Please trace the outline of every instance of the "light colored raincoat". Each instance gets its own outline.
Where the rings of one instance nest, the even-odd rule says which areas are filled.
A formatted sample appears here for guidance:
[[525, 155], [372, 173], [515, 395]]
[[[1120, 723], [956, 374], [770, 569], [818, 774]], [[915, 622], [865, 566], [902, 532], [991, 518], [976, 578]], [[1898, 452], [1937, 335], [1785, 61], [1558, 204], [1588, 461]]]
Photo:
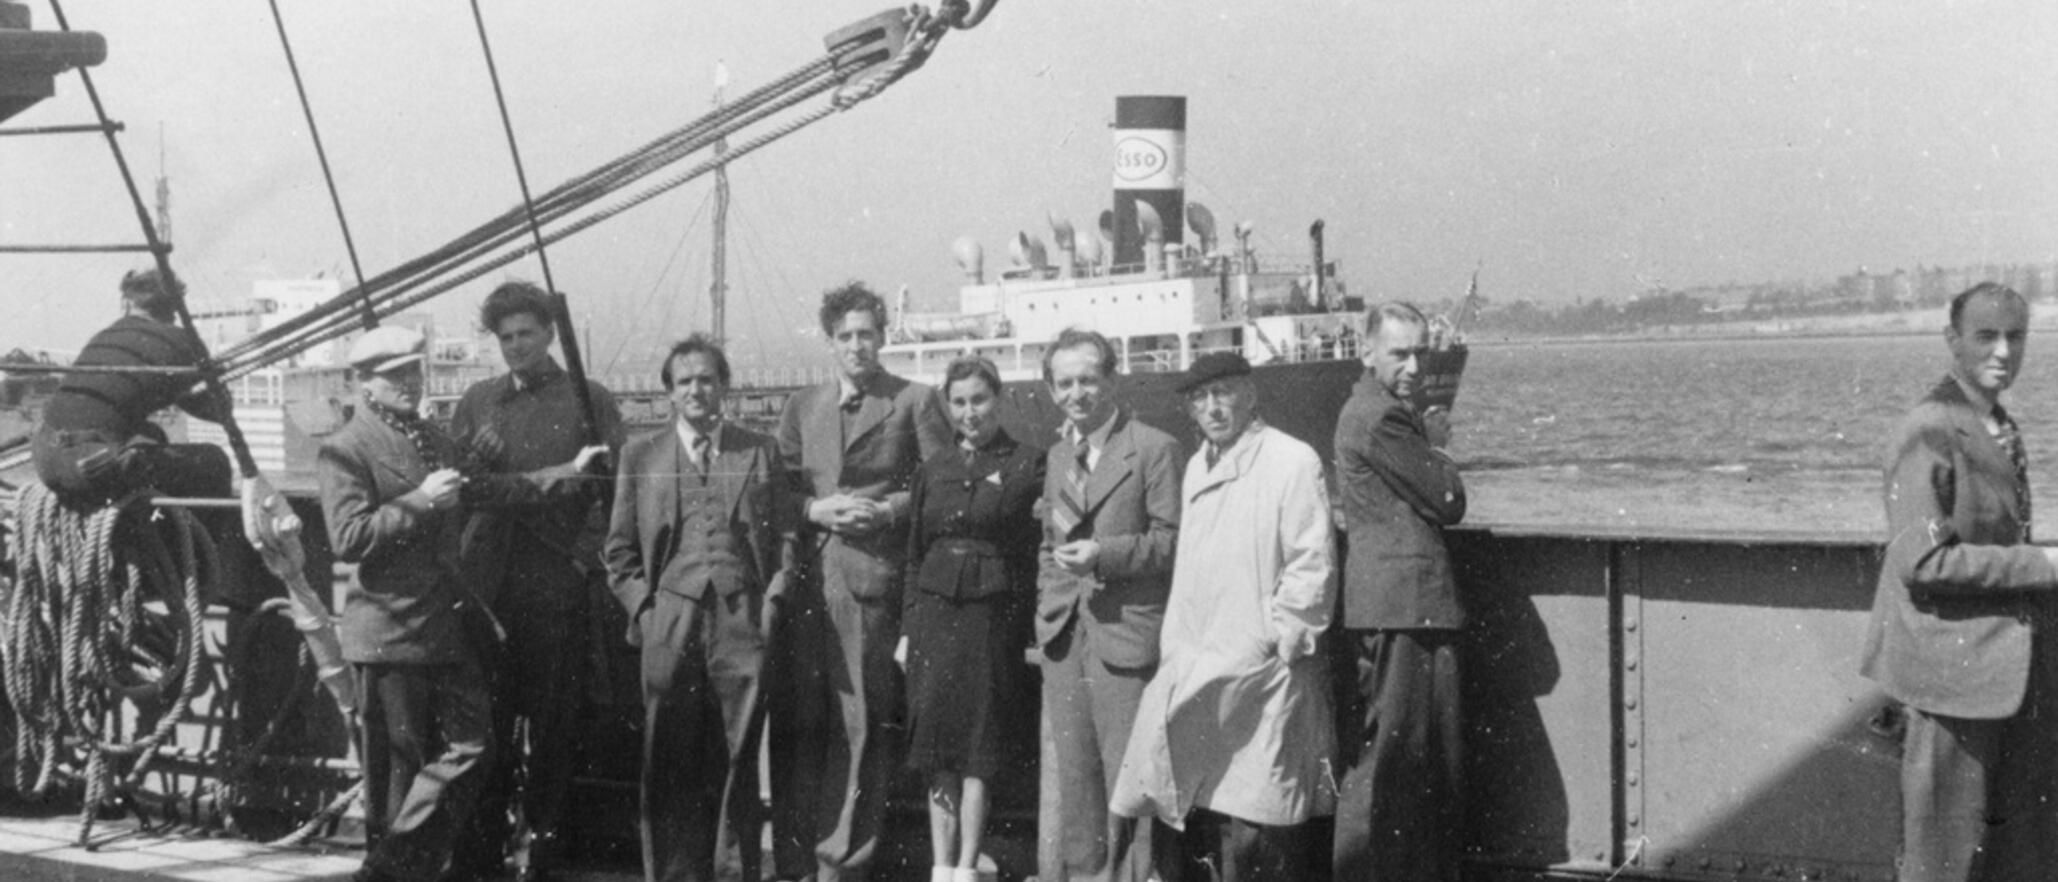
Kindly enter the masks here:
[[1170, 596], [1161, 636], [1162, 664], [1145, 691], [1111, 804], [1116, 813], [1135, 818], [1154, 814], [1176, 828], [1196, 806], [1266, 826], [1295, 824], [1334, 812], [1337, 777], [1333, 715], [1324, 660], [1315, 654], [1317, 637], [1330, 625], [1334, 587], [1332, 521], [1320, 457], [1307, 445], [1257, 420], [1210, 470], [1203, 450], [1186, 469], [1182, 492], [1184, 508]]

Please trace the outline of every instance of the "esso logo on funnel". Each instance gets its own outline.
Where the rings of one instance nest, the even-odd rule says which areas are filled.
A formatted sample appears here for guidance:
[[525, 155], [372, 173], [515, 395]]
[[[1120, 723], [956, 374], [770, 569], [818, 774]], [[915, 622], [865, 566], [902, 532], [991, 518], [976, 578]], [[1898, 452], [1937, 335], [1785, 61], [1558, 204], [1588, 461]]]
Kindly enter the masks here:
[[1175, 189], [1180, 186], [1179, 140], [1175, 132], [1139, 132], [1134, 130], [1117, 133], [1113, 174], [1114, 187], [1130, 189]]

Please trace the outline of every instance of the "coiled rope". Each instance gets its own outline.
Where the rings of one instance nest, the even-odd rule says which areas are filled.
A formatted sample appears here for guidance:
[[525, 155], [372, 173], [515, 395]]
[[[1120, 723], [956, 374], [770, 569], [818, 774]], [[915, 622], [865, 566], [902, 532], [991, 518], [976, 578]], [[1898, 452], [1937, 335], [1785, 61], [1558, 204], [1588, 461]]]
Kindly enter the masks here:
[[[138, 494], [85, 514], [65, 507], [43, 484], [31, 482], [19, 495], [16, 524], [17, 580], [0, 621], [0, 667], [5, 671], [7, 697], [17, 716], [15, 788], [38, 798], [47, 792], [74, 751], [84, 751], [86, 791], [78, 842], [87, 845], [96, 815], [111, 796], [130, 792], [148, 771], [156, 748], [169, 737], [204, 684], [202, 596], [218, 572], [212, 541], [187, 511], [153, 507], [147, 495]], [[149, 731], [122, 738], [124, 704], [135, 705], [138, 726], [149, 725]], [[116, 767], [130, 763], [117, 782]]]

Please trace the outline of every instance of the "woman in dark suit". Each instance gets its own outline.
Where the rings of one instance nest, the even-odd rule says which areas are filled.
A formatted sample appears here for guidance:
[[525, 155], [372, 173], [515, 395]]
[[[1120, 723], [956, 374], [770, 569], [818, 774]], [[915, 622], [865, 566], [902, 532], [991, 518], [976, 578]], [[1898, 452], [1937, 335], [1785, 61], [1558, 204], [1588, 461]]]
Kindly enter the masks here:
[[973, 881], [989, 803], [987, 785], [1004, 760], [1003, 747], [1012, 732], [1031, 723], [1017, 699], [1027, 670], [1022, 655], [1031, 638], [1026, 613], [1034, 596], [1039, 530], [1033, 508], [1043, 489], [1045, 451], [1013, 440], [998, 424], [999, 375], [990, 360], [967, 356], [948, 366], [944, 389], [957, 444], [924, 460], [914, 481], [903, 628], [911, 726], [909, 765], [927, 777], [933, 854], [932, 882]]

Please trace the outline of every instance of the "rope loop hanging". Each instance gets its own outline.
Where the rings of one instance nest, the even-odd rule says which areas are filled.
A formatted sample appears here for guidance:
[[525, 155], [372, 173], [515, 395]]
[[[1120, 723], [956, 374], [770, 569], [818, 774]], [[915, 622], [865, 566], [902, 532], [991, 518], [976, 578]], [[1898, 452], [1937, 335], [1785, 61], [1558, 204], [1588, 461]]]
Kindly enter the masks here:
[[[0, 667], [6, 674], [6, 696], [16, 715], [14, 783], [18, 791], [40, 797], [54, 785], [63, 767], [84, 753], [85, 803], [80, 818], [79, 843], [87, 843], [97, 811], [110, 798], [135, 788], [206, 682], [203, 604], [218, 571], [212, 542], [187, 511], [154, 507], [146, 494], [137, 494], [86, 513], [67, 507], [39, 482], [30, 482], [19, 493], [15, 540], [17, 579], [0, 615]], [[130, 722], [137, 730], [127, 737], [121, 733]]]

